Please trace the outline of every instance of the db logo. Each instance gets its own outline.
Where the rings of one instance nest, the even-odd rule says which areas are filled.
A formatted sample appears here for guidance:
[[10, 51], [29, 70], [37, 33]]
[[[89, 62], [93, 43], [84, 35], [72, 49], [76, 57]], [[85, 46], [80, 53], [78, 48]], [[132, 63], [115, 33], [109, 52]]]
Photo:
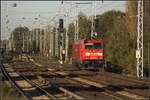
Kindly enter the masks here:
[[96, 53], [91, 53], [91, 55], [96, 55]]

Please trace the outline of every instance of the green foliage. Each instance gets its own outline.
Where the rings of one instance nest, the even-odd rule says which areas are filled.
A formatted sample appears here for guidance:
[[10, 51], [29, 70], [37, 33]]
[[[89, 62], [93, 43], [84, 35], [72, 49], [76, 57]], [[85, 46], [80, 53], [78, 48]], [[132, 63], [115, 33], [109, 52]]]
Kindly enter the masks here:
[[[86, 16], [84, 13], [80, 12], [78, 16], [79, 22], [79, 39], [85, 39], [85, 38], [90, 36], [91, 30], [91, 22]], [[74, 43], [75, 29], [75, 24], [74, 23], [70, 23], [69, 26], [68, 30], [69, 42], [69, 48], [68, 53], [69, 51], [69, 57], [72, 57], [72, 44]]]
[[86, 16], [85, 14], [84, 16], [84, 14], [80, 12], [78, 16], [79, 20], [79, 39], [85, 39], [86, 37], [90, 36], [91, 30], [91, 22]]
[[144, 25], [144, 31], [143, 29], [144, 33], [143, 35], [144, 37], [143, 36], [144, 44], [144, 67], [147, 67], [148, 69], [148, 57], [149, 55], [150, 56], [149, 54], [148, 56], [148, 49], [149, 47], [150, 48], [149, 46], [148, 48], [148, 44], [148, 42], [150, 46], [150, 33], [149, 35], [150, 31], [150, 1], [149, 0], [145, 0], [144, 3], [144, 22], [143, 27]]
[[[137, 13], [137, 7], [138, 3], [135, 1], [128, 1], [126, 4], [126, 9], [127, 7], [126, 14], [126, 19], [127, 29], [130, 35], [130, 37], [136, 41], [137, 35], [137, 15], [136, 17]], [[144, 21], [143, 28], [144, 34], [143, 32], [144, 52], [144, 67], [147, 67], [148, 65], [148, 40], [150, 40], [149, 36], [150, 38], [149, 34], [148, 36], [150, 30], [149, 23], [149, 18], [150, 10], [149, 5], [150, 7], [150, 1], [144, 0], [144, 1], [143, 5], [144, 3], [143, 9], [144, 7], [144, 19], [143, 17]]]
[[137, 2], [135, 1], [127, 1], [126, 4], [126, 24], [128, 28], [127, 29], [130, 34], [132, 38], [136, 37], [137, 29], [137, 15], [136, 17], [137, 13]]
[[6, 99], [15, 98], [13, 99], [17, 98], [21, 98], [17, 95], [19, 94], [15, 91], [15, 89], [11, 87], [7, 84], [5, 82], [1, 81], [0, 84], [0, 93], [1, 99], [5, 99], [8, 98]]
[[[131, 53], [132, 49], [131, 51], [129, 47], [132, 43], [133, 44], [130, 40], [130, 36], [127, 30], [125, 18], [124, 19], [125, 13], [118, 11], [109, 11], [105, 13], [102, 15], [98, 17], [100, 18], [104, 18], [100, 20], [102, 21], [104, 28], [105, 26], [105, 31], [103, 39], [105, 40], [105, 45], [106, 45], [105, 49], [106, 55], [106, 60], [111, 61], [113, 64], [113, 70], [118, 71], [119, 71], [118, 74], [121, 71], [126, 72], [127, 69], [130, 68], [129, 70], [131, 71], [132, 70], [134, 66], [131, 66], [133, 62], [129, 61], [128, 58]], [[99, 34], [100, 36], [102, 32], [98, 32]]]
[[10, 88], [9, 86], [1, 82], [0, 83], [1, 92], [0, 90], [1, 97], [2, 96], [7, 93], [8, 93], [8, 92]]

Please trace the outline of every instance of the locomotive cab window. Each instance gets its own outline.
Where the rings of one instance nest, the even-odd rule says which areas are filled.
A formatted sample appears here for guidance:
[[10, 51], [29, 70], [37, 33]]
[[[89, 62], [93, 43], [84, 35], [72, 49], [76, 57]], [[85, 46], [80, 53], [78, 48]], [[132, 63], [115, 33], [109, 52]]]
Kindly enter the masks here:
[[102, 49], [102, 43], [85, 43], [85, 49]]

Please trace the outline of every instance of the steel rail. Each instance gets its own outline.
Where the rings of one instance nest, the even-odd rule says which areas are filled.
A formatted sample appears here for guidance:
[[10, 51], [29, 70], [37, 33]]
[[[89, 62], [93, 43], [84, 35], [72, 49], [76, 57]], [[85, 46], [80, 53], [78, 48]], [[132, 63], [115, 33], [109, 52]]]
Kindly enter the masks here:
[[[120, 87], [120, 89], [124, 89], [125, 90], [121, 92], [117, 92], [118, 95], [124, 96], [128, 98], [138, 97], [143, 98], [145, 98], [145, 96], [141, 95], [138, 94], [127, 90], [124, 88]], [[83, 79], [79, 78], [81, 79], [77, 78], [74, 78], [70, 80], [72, 80], [79, 81], [86, 84], [97, 87], [97, 88], [101, 88], [105, 87], [105, 84], [101, 84], [94, 82]], [[68, 75], [68, 73], [60, 72], [54, 72], [54, 73], [64, 76]], [[117, 90], [113, 87], [109, 87], [109, 89], [104, 89], [111, 93], [112, 92], [108, 90], [110, 89], [111, 90]], [[49, 69], [47, 70], [51, 71], [51, 69]], [[131, 92], [132, 95], [130, 95]], [[115, 94], [115, 96], [116, 96], [116, 95]]]
[[[96, 83], [95, 83], [91, 81], [84, 80], [80, 78], [71, 78], [67, 77], [67, 79], [72, 81], [79, 82], [82, 84], [85, 84], [89, 86], [93, 86], [97, 88], [103, 88], [104, 90], [103, 86], [104, 87], [103, 85]], [[117, 93], [116, 95], [112, 94], [112, 92], [111, 92], [106, 89], [108, 91], [106, 93], [102, 93], [108, 95], [111, 97], [115, 97], [114, 98], [119, 100], [123, 98], [124, 97], [126, 96], [120, 95], [118, 97]], [[62, 72], [53, 72], [54, 74], [64, 76], [68, 75], [68, 73]], [[47, 70], [51, 70], [53, 69], [49, 69]], [[120, 97], [121, 96], [123, 97]]]
[[[1, 70], [2, 68], [2, 71], [4, 74], [8, 79], [10, 83], [14, 88], [15, 86], [15, 88], [18, 92], [22, 94], [22, 96], [26, 97], [24, 98], [29, 100], [32, 99], [30, 96], [25, 95], [24, 91], [15, 83], [16, 82], [12, 80], [10, 76], [7, 72], [3, 65], [2, 64]], [[46, 93], [47, 96], [53, 99], [58, 100], [56, 97], [50, 94], [46, 91], [40, 87], [40, 86], [35, 83], [30, 81], [29, 79], [22, 75], [18, 72], [14, 71], [20, 75], [18, 76], [21, 76], [23, 78], [34, 87], [37, 88], [43, 92]]]
[[40, 89], [38, 90], [40, 90], [45, 93], [46, 93], [47, 96], [53, 99], [57, 100], [59, 99], [49, 93], [45, 90], [39, 86], [39, 85], [34, 82], [33, 82], [26, 77], [20, 74], [22, 73], [18, 72], [17, 73], [22, 77], [28, 82], [34, 86], [38, 88]]
[[[76, 78], [71, 78], [73, 79], [69, 78], [72, 80], [78, 81], [92, 86], [99, 88], [103, 88], [109, 92], [112, 92], [109, 90], [116, 90], [115, 87], [110, 87], [107, 89], [104, 88], [106, 84], [106, 86], [109, 85], [105, 83], [107, 82], [103, 82], [103, 84], [94, 82], [93, 81], [89, 81], [89, 80], [78, 77]], [[135, 97], [133, 96], [139, 96], [137, 97], [144, 98], [145, 100], [145, 96], [132, 92], [131, 91], [126, 89], [122, 87], [117, 87], [117, 88], [125, 90], [121, 92], [118, 92], [117, 94], [131, 98]], [[57, 74], [64, 76], [68, 75], [68, 73], [62, 72], [54, 72]], [[125, 95], [126, 94], [131, 94], [129, 95]], [[124, 92], [124, 94], [122, 93]]]
[[[124, 76], [124, 78], [120, 78], [118, 74], [106, 72], [103, 72], [108, 74], [104, 74], [110, 77], [115, 78], [122, 80], [131, 81], [129, 82], [136, 83], [143, 84], [147, 82], [149, 82], [143, 79], [135, 79], [134, 77]], [[103, 76], [104, 76], [104, 75], [103, 74]]]
[[[47, 83], [57, 88], [65, 93], [66, 93], [78, 99], [83, 99], [83, 98], [75, 94], [74, 96], [74, 93], [72, 94], [73, 93], [63, 88], [58, 85], [51, 83], [50, 81], [43, 78], [42, 77], [42, 76], [37, 77], [40, 79], [43, 79], [47, 82], [49, 82]], [[117, 96], [109, 95], [116, 98], [117, 99], [121, 99], [121, 98]], [[68, 73], [62, 73], [60, 74], [66, 75]], [[59, 73], [55, 72], [53, 73], [57, 74]], [[28, 57], [31, 59], [31, 56]], [[47, 69], [50, 70], [51, 72], [51, 69]], [[36, 66], [38, 66], [37, 64]], [[74, 79], [74, 81], [75, 81], [75, 80]]]
[[13, 80], [8, 73], [4, 67], [3, 64], [0, 63], [1, 67], [1, 70], [3, 74], [9, 81], [9, 82], [11, 85], [12, 86], [20, 93], [21, 93], [22, 96], [27, 99], [31, 99], [29, 96], [25, 95], [24, 91], [14, 82], [16, 81], [13, 81]]
[[[131, 83], [139, 83], [139, 84], [146, 84], [146, 81], [143, 82], [143, 81], [140, 80], [136, 80], [136, 79], [133, 80], [126, 77], [125, 77], [125, 79], [124, 78], [120, 78], [119, 76], [113, 73], [104, 72], [107, 73], [107, 74], [104, 75], [104, 74], [99, 74], [104, 76], [107, 75], [107, 76], [111, 77], [116, 80], [118, 79], [119, 80], [127, 81]], [[117, 88], [122, 89], [128, 92], [133, 94], [138, 95], [144, 98], [145, 96], [141, 94], [139, 94], [132, 91], [130, 89], [127, 89], [122, 86], [120, 86]], [[116, 88], [117, 86], [115, 86]], [[110, 74], [108, 75], [108, 74]], [[105, 84], [107, 84], [105, 83]], [[147, 83], [148, 84], [148, 83]]]
[[38, 78], [39, 78], [46, 81], [48, 84], [54, 87], [67, 94], [71, 96], [76, 98], [77, 99], [84, 99], [84, 98], [78, 95], [77, 95], [70, 91], [62, 87], [57, 84], [55, 84], [46, 79], [41, 76], [38, 76]]

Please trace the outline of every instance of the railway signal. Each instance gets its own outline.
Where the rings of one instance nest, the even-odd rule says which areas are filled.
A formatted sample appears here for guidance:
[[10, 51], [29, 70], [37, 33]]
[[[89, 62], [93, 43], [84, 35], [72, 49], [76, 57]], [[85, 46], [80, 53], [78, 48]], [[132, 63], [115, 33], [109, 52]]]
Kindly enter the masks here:
[[63, 31], [63, 29], [64, 25], [62, 24], [64, 24], [63, 19], [59, 19], [59, 28], [62, 33]]
[[63, 33], [60, 34], [60, 38], [59, 45], [62, 46], [63, 46]]
[[60, 36], [59, 37], [60, 41], [59, 39], [60, 51], [60, 64], [63, 64], [63, 56], [62, 51], [64, 48], [64, 28], [63, 30], [64, 26], [64, 24], [63, 26], [64, 22], [63, 19], [59, 19], [59, 28]]
[[63, 19], [59, 19], [59, 29], [58, 29], [60, 33], [60, 42], [59, 42], [61, 47], [62, 45], [63, 47], [63, 41], [64, 33], [63, 35], [64, 30], [63, 27], [64, 27], [63, 23], [64, 25]]

